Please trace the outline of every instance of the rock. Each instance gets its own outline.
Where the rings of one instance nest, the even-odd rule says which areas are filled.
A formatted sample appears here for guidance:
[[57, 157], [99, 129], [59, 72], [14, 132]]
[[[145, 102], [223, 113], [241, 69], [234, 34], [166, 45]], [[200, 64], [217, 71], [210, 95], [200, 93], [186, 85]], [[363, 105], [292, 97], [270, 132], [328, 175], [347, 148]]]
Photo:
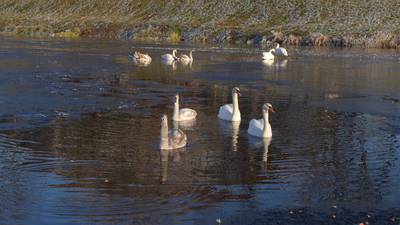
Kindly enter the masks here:
[[313, 37], [309, 36], [305, 38], [301, 41], [301, 45], [308, 46], [314, 45], [313, 44], [312, 38]]
[[344, 40], [343, 38], [333, 37], [330, 40], [330, 45], [334, 47], [344, 47]]

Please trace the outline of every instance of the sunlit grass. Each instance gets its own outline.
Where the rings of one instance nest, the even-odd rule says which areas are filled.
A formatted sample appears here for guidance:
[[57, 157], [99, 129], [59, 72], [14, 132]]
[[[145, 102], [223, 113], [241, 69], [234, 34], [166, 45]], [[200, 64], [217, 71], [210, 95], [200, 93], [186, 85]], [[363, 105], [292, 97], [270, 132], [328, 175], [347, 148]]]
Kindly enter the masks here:
[[[0, 4], [0, 32], [12, 32], [19, 35], [36, 35], [45, 34], [71, 38], [94, 35], [119, 38], [119, 34], [129, 31], [134, 30], [133, 39], [180, 41], [182, 32], [195, 28], [203, 29], [202, 39], [211, 39], [216, 36], [216, 32], [222, 32], [228, 30], [238, 31], [250, 35], [256, 34], [270, 35], [272, 30], [280, 30], [284, 35], [285, 42], [289, 44], [297, 44], [316, 33], [323, 35], [312, 43], [316, 45], [323, 46], [328, 46], [332, 37], [339, 37], [351, 43], [369, 47], [379, 47], [392, 48], [399, 47], [400, 7], [400, 1], [395, 0], [367, 1], [357, 0], [353, 1], [299, 0], [284, 0], [280, 1], [266, 0], [245, 1], [235, 0], [188, 1], [134, 0], [1, 0]], [[76, 32], [77, 27], [80, 31]]]

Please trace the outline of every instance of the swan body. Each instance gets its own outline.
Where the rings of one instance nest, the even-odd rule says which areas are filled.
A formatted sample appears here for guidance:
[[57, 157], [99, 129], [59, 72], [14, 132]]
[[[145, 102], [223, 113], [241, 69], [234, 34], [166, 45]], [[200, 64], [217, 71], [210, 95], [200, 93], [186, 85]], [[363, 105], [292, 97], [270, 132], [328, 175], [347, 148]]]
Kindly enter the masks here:
[[273, 137], [272, 136], [272, 131], [271, 126], [269, 122], [269, 111], [274, 112], [272, 105], [269, 103], [267, 103], [263, 105], [262, 113], [263, 111], [263, 119], [255, 120], [257, 119], [252, 119], [249, 124], [248, 133], [249, 134], [256, 137], [267, 138]]
[[275, 49], [275, 52], [274, 52], [276, 56], [288, 56], [287, 50], [285, 48], [281, 47], [280, 47], [279, 43], [278, 43]]
[[232, 90], [232, 103], [234, 104], [226, 104], [220, 107], [218, 115], [219, 118], [223, 120], [234, 121], [239, 121], [241, 120], [241, 116], [239, 108], [238, 97], [239, 95], [240, 97], [240, 90], [238, 87], [234, 87]]
[[196, 119], [197, 113], [195, 110], [188, 108], [184, 108], [180, 109], [179, 106], [179, 94], [176, 94], [175, 97], [174, 104], [174, 108], [172, 120], [175, 121], [187, 121]]
[[181, 148], [186, 146], [187, 142], [187, 137], [185, 133], [179, 129], [175, 128], [170, 130], [168, 130], [168, 119], [167, 115], [163, 115], [161, 118], [161, 131], [160, 144], [159, 148], [163, 150], [170, 149], [176, 149]]
[[184, 64], [188, 64], [193, 62], [193, 54], [192, 56], [193, 51], [192, 50], [189, 52], [189, 56], [184, 54], [181, 55], [178, 60], [182, 63]]
[[143, 65], [147, 65], [151, 63], [152, 59], [148, 54], [137, 52], [135, 51], [133, 55], [131, 54], [129, 54], [129, 55], [135, 63], [136, 64]]
[[275, 56], [274, 56], [273, 52], [275, 52], [275, 49], [272, 49], [268, 52], [263, 52], [263, 60], [274, 60]]
[[163, 61], [172, 62], [178, 60], [178, 57], [176, 57], [177, 50], [175, 49], [173, 49], [172, 54], [168, 54], [170, 53], [162, 55], [161, 57]]

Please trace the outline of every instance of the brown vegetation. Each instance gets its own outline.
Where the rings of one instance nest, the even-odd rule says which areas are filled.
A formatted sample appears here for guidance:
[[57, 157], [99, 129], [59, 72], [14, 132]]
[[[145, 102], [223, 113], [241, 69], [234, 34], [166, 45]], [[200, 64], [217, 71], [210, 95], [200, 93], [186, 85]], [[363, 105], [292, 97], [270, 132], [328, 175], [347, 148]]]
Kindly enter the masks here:
[[[362, 1], [286, 0], [281, 1], [265, 0], [246, 1], [234, 0], [209, 1], [197, 0], [184, 1], [136, 0], [110, 0], [106, 1], [98, 0], [1, 0], [0, 5], [0, 32], [16, 35], [49, 36], [73, 38], [85, 36], [94, 37], [119, 38], [142, 40], [162, 40], [176, 42], [181, 40], [190, 41], [208, 41], [242, 43], [261, 43], [253, 40], [263, 40], [294, 45], [340, 46], [354, 46], [388, 48], [399, 48], [400, 22], [400, 1], [394, 0], [376, 0]], [[254, 39], [254, 35], [264, 37]], [[272, 36], [273, 40], [268, 39]]]

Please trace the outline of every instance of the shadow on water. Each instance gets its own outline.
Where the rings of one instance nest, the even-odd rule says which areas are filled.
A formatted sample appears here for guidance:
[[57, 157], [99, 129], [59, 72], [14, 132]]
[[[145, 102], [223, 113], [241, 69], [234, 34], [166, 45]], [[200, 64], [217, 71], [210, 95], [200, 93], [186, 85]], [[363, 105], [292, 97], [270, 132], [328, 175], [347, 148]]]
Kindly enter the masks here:
[[[398, 202], [400, 195], [400, 123], [399, 110], [400, 64], [392, 52], [379, 51], [374, 53], [357, 50], [332, 50], [292, 49], [293, 55], [287, 59], [264, 64], [260, 59], [260, 51], [255, 49], [227, 48], [214, 48], [210, 46], [184, 46], [144, 45], [136, 46], [153, 56], [153, 62], [147, 67], [136, 67], [126, 56], [132, 44], [123, 42], [20, 40], [2, 38], [0, 46], [0, 178], [0, 220], [7, 224], [110, 224], [214, 224], [216, 218], [221, 218], [224, 224], [357, 224], [363, 221], [398, 224], [400, 213]], [[161, 151], [157, 149], [160, 129], [159, 118], [162, 113], [172, 114], [171, 98], [176, 92], [180, 93], [183, 107], [187, 106], [198, 110], [198, 119], [192, 124], [177, 124], [188, 136], [188, 144], [184, 149]], [[268, 140], [251, 137], [246, 132], [250, 118], [261, 118], [261, 105], [266, 102], [272, 102], [277, 112], [269, 117], [274, 137]], [[231, 101], [230, 93], [233, 86], [239, 86], [243, 96], [239, 99], [242, 116], [242, 123], [233, 124], [216, 118], [220, 106]], [[193, 47], [195, 60], [190, 67], [180, 64], [165, 66], [158, 57], [176, 47], [179, 52], [186, 52]]]

